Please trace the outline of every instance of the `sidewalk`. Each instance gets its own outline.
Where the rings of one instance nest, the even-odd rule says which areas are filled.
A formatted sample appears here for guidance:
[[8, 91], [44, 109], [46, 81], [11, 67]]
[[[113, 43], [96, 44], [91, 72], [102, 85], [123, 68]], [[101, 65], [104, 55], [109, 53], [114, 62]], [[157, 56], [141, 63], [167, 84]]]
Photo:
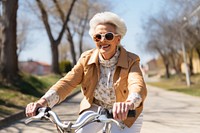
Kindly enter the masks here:
[[147, 86], [148, 90], [148, 96], [145, 102], [144, 109], [144, 122], [141, 133], [198, 133], [200, 130], [200, 98], [195, 97], [184, 94], [181, 93], [168, 91], [154, 87], [150, 86]]

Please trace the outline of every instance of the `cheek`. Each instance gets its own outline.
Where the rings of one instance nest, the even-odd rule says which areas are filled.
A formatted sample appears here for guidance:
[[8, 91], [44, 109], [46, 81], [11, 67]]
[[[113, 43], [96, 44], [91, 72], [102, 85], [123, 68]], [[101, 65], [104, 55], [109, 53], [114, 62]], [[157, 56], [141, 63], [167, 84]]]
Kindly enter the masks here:
[[112, 45], [116, 47], [117, 47], [117, 46], [120, 42], [119, 38], [118, 40], [117, 38], [113, 43]]
[[114, 50], [117, 46], [119, 44], [117, 43], [113, 43], [112, 46]]
[[99, 45], [98, 42], [97, 44], [96, 42], [95, 45], [98, 49]]

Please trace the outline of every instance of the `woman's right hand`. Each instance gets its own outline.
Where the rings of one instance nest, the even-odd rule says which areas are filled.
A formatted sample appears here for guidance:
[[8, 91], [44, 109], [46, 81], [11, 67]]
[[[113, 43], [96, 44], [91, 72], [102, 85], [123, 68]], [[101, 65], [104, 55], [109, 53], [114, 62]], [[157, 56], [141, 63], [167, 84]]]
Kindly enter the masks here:
[[36, 112], [38, 108], [43, 107], [47, 105], [46, 103], [47, 103], [45, 99], [41, 99], [36, 102], [32, 102], [27, 105], [26, 108], [25, 112], [26, 116], [27, 117], [31, 117], [36, 115]]

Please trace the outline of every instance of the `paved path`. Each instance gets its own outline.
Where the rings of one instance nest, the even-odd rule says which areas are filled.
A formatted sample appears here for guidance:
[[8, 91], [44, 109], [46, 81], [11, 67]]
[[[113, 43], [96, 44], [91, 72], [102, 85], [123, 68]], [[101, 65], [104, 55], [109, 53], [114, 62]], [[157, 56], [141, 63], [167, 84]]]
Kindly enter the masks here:
[[144, 122], [141, 133], [199, 133], [200, 131], [200, 98], [195, 97], [175, 92], [167, 91], [154, 87], [150, 87], [149, 85], [148, 90], [148, 96], [145, 103], [144, 114]]
[[[144, 114], [144, 122], [141, 133], [200, 133], [200, 98], [198, 98], [179, 93], [166, 91], [155, 87], [148, 86], [148, 96], [145, 103]], [[33, 133], [37, 132], [42, 133], [49, 133], [56, 132], [55, 127], [51, 124], [47, 122], [43, 123], [39, 122], [36, 122], [27, 126], [23, 124], [23, 120], [21, 120], [7, 128], [0, 131], [0, 133]], [[53, 109], [58, 113], [62, 120], [70, 120], [75, 121], [77, 117], [78, 111], [79, 103], [82, 98], [82, 94], [78, 94], [69, 101], [65, 102], [58, 106]]]

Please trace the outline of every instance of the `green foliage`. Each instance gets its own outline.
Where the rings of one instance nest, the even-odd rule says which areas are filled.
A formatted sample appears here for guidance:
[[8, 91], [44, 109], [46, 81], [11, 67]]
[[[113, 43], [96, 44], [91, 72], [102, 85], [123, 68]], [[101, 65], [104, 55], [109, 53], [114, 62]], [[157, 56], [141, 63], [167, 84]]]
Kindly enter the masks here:
[[62, 76], [61, 75], [49, 74], [51, 75], [41, 76], [36, 77], [42, 82], [43, 82], [44, 85], [48, 87], [47, 88], [51, 86], [57, 82]]
[[59, 64], [59, 68], [61, 72], [61, 73], [65, 73], [69, 72], [72, 68], [72, 65], [70, 61], [61, 61]]

